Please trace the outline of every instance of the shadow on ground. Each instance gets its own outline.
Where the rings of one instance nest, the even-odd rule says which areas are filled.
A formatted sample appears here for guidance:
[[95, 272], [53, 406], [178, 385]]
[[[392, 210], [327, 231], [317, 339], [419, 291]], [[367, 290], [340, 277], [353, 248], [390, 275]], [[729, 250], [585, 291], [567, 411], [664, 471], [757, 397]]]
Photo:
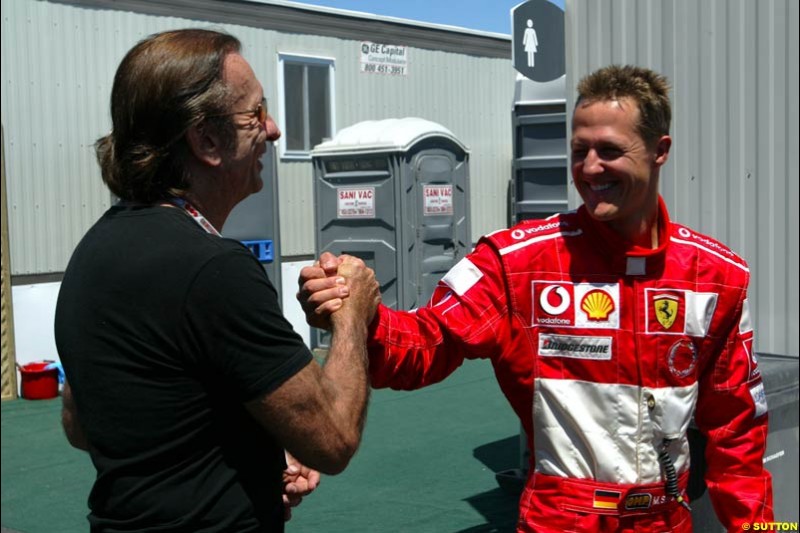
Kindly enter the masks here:
[[[515, 531], [518, 512], [518, 505], [519, 493], [514, 490], [506, 490], [499, 487], [464, 499], [484, 517], [487, 523], [483, 525], [462, 529], [457, 533], [505, 533]], [[486, 466], [489, 470], [495, 473], [518, 467], [519, 463], [519, 435], [515, 435], [485, 444], [473, 450], [473, 456]]]

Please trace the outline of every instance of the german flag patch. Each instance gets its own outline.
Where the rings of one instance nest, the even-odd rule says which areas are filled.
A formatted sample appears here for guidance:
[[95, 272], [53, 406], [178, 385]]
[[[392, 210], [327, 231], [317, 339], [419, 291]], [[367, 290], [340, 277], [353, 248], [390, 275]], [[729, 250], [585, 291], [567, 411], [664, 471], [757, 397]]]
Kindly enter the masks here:
[[593, 508], [604, 509], [617, 509], [621, 496], [621, 492], [598, 489], [594, 491], [593, 504]]

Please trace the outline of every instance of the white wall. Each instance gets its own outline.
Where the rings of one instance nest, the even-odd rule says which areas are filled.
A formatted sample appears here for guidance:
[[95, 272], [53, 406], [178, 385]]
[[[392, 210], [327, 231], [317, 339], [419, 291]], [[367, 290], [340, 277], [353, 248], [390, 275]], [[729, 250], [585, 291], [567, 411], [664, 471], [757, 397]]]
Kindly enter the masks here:
[[312, 261], [305, 261], [301, 262], [282, 263], [281, 268], [282, 290], [282, 308], [284, 315], [294, 327], [295, 331], [299, 333], [307, 346], [311, 346], [310, 337], [310, 328], [305, 321], [305, 316], [296, 297], [298, 287], [297, 282], [300, 271], [303, 267], [312, 265]]
[[12, 292], [14, 319], [14, 332], [16, 360], [20, 366], [31, 362], [47, 360], [59, 361], [54, 338], [54, 319], [55, 309], [60, 283], [56, 282], [27, 285], [12, 286]]
[[[47, 360], [59, 361], [54, 338], [54, 321], [55, 309], [60, 283], [56, 282], [27, 285], [12, 286], [12, 293], [14, 320], [14, 333], [16, 361], [19, 366], [23, 366], [29, 363]], [[17, 393], [21, 397], [21, 387], [22, 377], [17, 369]]]

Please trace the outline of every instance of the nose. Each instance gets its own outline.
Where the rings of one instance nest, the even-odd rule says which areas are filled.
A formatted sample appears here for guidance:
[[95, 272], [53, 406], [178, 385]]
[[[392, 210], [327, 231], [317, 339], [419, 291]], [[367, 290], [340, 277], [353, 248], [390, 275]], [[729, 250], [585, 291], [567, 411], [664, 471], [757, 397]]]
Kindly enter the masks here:
[[596, 150], [590, 149], [586, 154], [583, 160], [582, 165], [583, 166], [582, 170], [584, 174], [599, 174], [603, 172], [603, 167], [601, 163], [601, 159], [598, 154]]
[[277, 140], [281, 137], [281, 132], [279, 128], [271, 116], [268, 113], [264, 126], [267, 136], [267, 140], [273, 142]]

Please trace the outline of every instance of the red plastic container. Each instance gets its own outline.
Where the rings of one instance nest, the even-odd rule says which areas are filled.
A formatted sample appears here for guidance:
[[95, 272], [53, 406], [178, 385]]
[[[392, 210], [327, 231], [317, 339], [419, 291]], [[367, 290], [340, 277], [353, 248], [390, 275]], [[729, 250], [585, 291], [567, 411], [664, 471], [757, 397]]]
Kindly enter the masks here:
[[22, 397], [26, 399], [48, 399], [58, 397], [58, 371], [56, 368], [48, 369], [45, 368], [53, 362], [47, 361], [45, 362], [34, 362], [19, 367], [21, 378], [21, 389]]

